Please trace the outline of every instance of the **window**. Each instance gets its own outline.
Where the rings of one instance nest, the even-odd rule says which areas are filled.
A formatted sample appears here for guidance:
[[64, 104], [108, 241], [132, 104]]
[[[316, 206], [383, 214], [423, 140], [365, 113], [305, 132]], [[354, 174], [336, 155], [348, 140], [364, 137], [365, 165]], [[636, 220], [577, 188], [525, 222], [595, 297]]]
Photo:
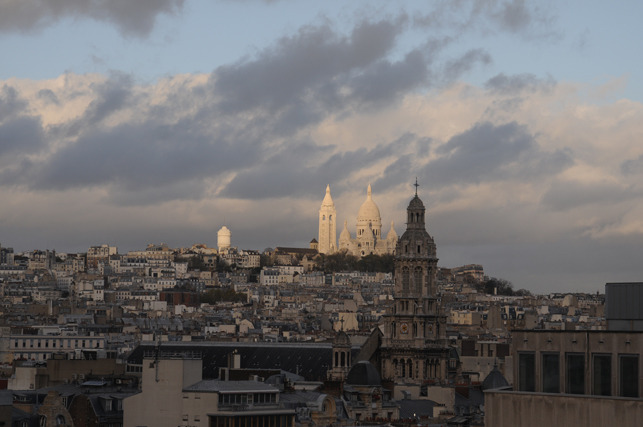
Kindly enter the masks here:
[[566, 392], [570, 394], [585, 394], [585, 361], [584, 354], [578, 354], [570, 353], [566, 355]]
[[403, 292], [407, 292], [409, 291], [410, 273], [408, 267], [404, 267], [402, 271], [402, 288]]
[[535, 357], [534, 353], [518, 353], [519, 363], [519, 373], [518, 383], [519, 391], [535, 391]]
[[607, 354], [594, 354], [593, 357], [592, 382], [592, 394], [596, 395], [611, 396], [611, 355]]
[[416, 289], [416, 292], [420, 293], [422, 289], [423, 284], [422, 277], [422, 268], [420, 267], [416, 267], [414, 271], [414, 280]]
[[560, 359], [558, 353], [546, 353], [542, 355], [542, 391], [546, 393], [560, 393]]
[[638, 383], [639, 377], [639, 371], [638, 367], [639, 363], [639, 355], [619, 355], [619, 381], [620, 385], [619, 390], [619, 395], [625, 397], [639, 397]]

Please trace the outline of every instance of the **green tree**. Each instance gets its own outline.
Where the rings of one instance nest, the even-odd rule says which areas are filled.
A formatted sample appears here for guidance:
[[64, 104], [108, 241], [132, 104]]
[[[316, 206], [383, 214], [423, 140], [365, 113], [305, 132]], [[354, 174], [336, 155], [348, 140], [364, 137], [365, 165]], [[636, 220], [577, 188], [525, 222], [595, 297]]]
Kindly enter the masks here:
[[510, 282], [504, 279], [492, 277], [485, 280], [481, 282], [477, 286], [477, 290], [486, 294], [495, 294], [499, 295], [510, 296], [514, 295], [513, 284]]
[[386, 273], [394, 271], [394, 256], [390, 254], [380, 255], [371, 254], [363, 257], [359, 259], [356, 266], [358, 271], [371, 272], [386, 272]]
[[357, 257], [347, 253], [346, 249], [338, 252], [330, 254], [322, 254], [318, 260], [317, 268], [327, 273], [332, 273], [350, 271], [356, 270], [356, 266], [358, 261]]

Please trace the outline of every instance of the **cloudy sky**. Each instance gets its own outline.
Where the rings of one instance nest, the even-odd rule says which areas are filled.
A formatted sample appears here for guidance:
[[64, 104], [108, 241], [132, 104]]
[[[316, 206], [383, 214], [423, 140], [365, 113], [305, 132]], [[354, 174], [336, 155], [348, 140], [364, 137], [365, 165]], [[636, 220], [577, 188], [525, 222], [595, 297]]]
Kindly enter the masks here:
[[347, 221], [351, 232], [370, 182], [387, 231], [392, 220], [401, 235], [415, 177], [428, 212], [429, 231], [436, 239], [441, 266], [482, 263], [487, 273], [533, 291], [602, 291], [606, 282], [643, 280], [643, 70], [640, 57], [642, 3], [633, 1], [484, 1], [126, 0], [0, 0], [0, 244], [18, 251], [51, 248], [61, 251], [85, 251], [91, 245], [109, 243], [124, 251], [163, 241], [175, 247], [201, 242], [216, 247], [216, 231], [225, 224], [232, 230], [232, 245], [260, 250], [276, 246], [306, 246], [317, 233], [317, 213], [329, 183], [341, 223]]

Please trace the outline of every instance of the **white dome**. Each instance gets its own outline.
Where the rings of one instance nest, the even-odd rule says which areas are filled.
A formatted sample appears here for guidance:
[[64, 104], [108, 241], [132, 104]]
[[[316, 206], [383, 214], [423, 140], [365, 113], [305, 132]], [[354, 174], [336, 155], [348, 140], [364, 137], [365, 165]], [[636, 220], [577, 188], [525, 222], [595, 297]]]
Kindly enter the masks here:
[[225, 226], [223, 226], [218, 232], [217, 234], [218, 246], [219, 249], [228, 248], [231, 246], [231, 231]]
[[372, 194], [371, 185], [369, 184], [367, 191], [367, 198], [366, 200], [359, 209], [357, 219], [358, 223], [364, 222], [381, 223], [381, 219], [380, 212], [378, 207], [372, 199]]

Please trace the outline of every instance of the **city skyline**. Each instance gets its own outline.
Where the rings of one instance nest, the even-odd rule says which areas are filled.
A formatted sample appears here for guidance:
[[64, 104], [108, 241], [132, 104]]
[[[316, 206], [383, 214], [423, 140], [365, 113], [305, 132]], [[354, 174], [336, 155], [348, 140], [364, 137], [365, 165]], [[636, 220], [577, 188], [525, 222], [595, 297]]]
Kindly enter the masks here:
[[440, 266], [482, 263], [486, 273], [537, 293], [553, 291], [602, 291], [605, 282], [639, 281], [643, 272], [638, 253], [643, 243], [643, 149], [638, 140], [643, 133], [642, 78], [635, 54], [641, 31], [636, 21], [643, 7], [635, 2], [473, 2], [370, 2], [218, 1], [96, 2], [32, 0], [0, 4], [0, 46], [8, 54], [0, 71], [0, 244], [20, 251], [46, 248], [72, 252], [105, 243], [127, 250], [163, 242], [175, 247], [201, 243], [216, 246], [216, 231], [224, 224], [231, 229], [233, 247], [262, 250], [274, 246], [306, 246], [317, 234], [317, 215], [326, 185], [330, 185], [337, 209], [339, 232], [345, 220], [353, 233], [356, 215], [370, 182], [385, 225], [395, 222], [397, 234], [403, 233], [406, 208], [417, 176]]

